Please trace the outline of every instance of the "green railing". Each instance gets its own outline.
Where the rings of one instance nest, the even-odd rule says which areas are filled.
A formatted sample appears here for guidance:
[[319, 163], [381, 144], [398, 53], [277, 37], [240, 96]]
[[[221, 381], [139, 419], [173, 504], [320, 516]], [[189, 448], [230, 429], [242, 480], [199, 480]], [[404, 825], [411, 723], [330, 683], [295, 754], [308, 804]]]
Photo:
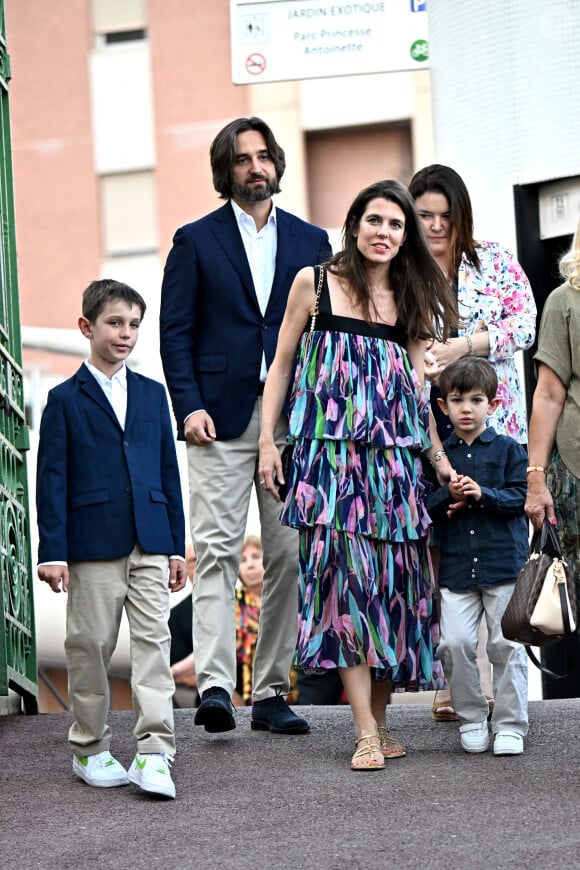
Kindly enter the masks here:
[[22, 695], [25, 712], [37, 712], [38, 691], [32, 569], [30, 550], [28, 492], [25, 452], [29, 449], [28, 429], [25, 420], [15, 237], [8, 87], [10, 76], [10, 62], [5, 38], [4, 0], [0, 0], [0, 572], [0, 696], [7, 695], [10, 688]]

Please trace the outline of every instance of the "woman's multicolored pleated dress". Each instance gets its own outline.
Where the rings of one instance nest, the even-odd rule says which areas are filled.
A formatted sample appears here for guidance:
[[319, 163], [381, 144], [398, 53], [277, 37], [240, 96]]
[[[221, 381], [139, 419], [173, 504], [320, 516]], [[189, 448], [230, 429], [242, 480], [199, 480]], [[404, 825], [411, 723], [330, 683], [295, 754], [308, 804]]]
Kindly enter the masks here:
[[428, 405], [403, 345], [404, 335], [398, 326], [377, 325], [333, 315], [325, 275], [316, 326], [309, 344], [303, 336], [292, 396], [288, 435], [295, 444], [281, 523], [299, 529], [299, 636], [294, 666], [313, 670], [369, 664], [374, 678], [392, 680], [395, 686], [416, 690], [437, 688], [445, 685], [440, 663], [433, 659], [433, 645], [438, 642], [438, 627], [434, 615], [434, 586], [428, 546], [430, 521], [424, 505], [427, 483], [423, 475], [420, 452], [428, 447]]

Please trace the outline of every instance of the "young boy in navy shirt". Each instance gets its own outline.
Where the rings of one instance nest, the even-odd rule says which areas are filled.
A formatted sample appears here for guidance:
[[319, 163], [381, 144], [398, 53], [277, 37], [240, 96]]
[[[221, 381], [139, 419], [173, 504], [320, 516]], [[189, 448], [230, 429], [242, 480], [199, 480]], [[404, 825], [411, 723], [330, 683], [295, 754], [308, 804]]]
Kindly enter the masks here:
[[[169, 771], [175, 750], [172, 700], [174, 685], [170, 671], [169, 592], [181, 589], [186, 582], [185, 530], [180, 479], [166, 393], [163, 385], [129, 370], [124, 364], [136, 343], [146, 303], [132, 287], [109, 279], [92, 282], [84, 293], [79, 328], [90, 344], [90, 357], [71, 378], [50, 391], [41, 423], [37, 471], [37, 513], [39, 532], [38, 576], [56, 592], [67, 592], [66, 650], [70, 699], [74, 720], [69, 732], [73, 773], [91, 786], [112, 787], [134, 783], [143, 790], [174, 799], [176, 790]], [[117, 642], [123, 608], [128, 616], [131, 652], [131, 676], [137, 753], [128, 772], [110, 753], [111, 733], [106, 721], [109, 706], [108, 667]]]
[[454, 433], [443, 443], [451, 465], [457, 472], [457, 481], [443, 485], [429, 496], [427, 506], [436, 527], [440, 544], [441, 559], [439, 579], [441, 640], [437, 652], [450, 685], [455, 708], [462, 721], [460, 728], [461, 748], [470, 753], [485, 752], [489, 747], [488, 703], [482, 692], [476, 658], [478, 626], [484, 614], [488, 630], [487, 654], [493, 667], [495, 703], [491, 717], [491, 728], [494, 735], [493, 751], [495, 755], [517, 755], [523, 753], [523, 739], [528, 729], [527, 698], [527, 658], [523, 645], [504, 639], [501, 628], [501, 618], [513, 591], [516, 577], [528, 554], [528, 526], [524, 513], [527, 455], [523, 447], [509, 436], [498, 435], [492, 427], [486, 427], [487, 418], [497, 408], [497, 377], [493, 367], [484, 358], [467, 356], [446, 367], [438, 379], [441, 397], [437, 402], [453, 423]]

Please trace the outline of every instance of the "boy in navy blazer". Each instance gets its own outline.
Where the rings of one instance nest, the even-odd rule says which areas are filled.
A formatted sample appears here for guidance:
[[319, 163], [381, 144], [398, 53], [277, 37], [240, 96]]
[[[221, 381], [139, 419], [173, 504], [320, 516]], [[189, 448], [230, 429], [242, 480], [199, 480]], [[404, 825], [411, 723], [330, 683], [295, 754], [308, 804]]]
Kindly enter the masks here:
[[[169, 591], [181, 590], [186, 582], [184, 517], [177, 458], [165, 390], [161, 384], [128, 370], [124, 363], [135, 345], [146, 306], [142, 297], [129, 286], [109, 279], [92, 282], [84, 293], [79, 328], [90, 343], [90, 357], [71, 378], [50, 391], [41, 422], [37, 472], [37, 512], [39, 532], [38, 576], [56, 592], [68, 592], [65, 648], [67, 659], [70, 700], [75, 719], [68, 734], [73, 754], [73, 772], [91, 786], [108, 787], [136, 783], [142, 790], [175, 798], [175, 789], [169, 770], [175, 751], [172, 702], [174, 684], [170, 672]], [[133, 703], [137, 718], [135, 730], [137, 753], [128, 772], [110, 753], [111, 733], [106, 722], [109, 705], [107, 671], [118, 637], [123, 607], [130, 627]]]

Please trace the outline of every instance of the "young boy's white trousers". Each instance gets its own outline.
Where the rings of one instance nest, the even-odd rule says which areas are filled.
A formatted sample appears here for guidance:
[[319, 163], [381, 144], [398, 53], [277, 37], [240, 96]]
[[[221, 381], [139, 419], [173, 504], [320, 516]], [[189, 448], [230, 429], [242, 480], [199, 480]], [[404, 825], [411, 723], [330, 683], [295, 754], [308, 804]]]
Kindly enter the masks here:
[[138, 545], [128, 557], [114, 560], [70, 563], [69, 568], [69, 582], [65, 647], [67, 658], [70, 702], [75, 719], [69, 731], [69, 742], [74, 754], [91, 755], [110, 749], [111, 733], [106, 721], [109, 708], [109, 688], [107, 672], [118, 637], [123, 609], [127, 615], [130, 633], [132, 698], [137, 720], [134, 732], [139, 753], [175, 753], [172, 697], [174, 689], [169, 660], [171, 638], [168, 623], [169, 609], [168, 556], [145, 554]]
[[464, 722], [474, 723], [483, 721], [488, 716], [488, 705], [481, 689], [480, 676], [476, 660], [478, 628], [483, 612], [488, 630], [487, 655], [493, 667], [494, 707], [491, 722], [493, 733], [513, 731], [525, 736], [528, 730], [528, 659], [523, 645], [505, 639], [501, 629], [501, 619], [514, 588], [513, 583], [456, 592], [440, 586], [440, 621], [441, 639], [436, 656], [441, 660], [451, 691], [455, 710]]

